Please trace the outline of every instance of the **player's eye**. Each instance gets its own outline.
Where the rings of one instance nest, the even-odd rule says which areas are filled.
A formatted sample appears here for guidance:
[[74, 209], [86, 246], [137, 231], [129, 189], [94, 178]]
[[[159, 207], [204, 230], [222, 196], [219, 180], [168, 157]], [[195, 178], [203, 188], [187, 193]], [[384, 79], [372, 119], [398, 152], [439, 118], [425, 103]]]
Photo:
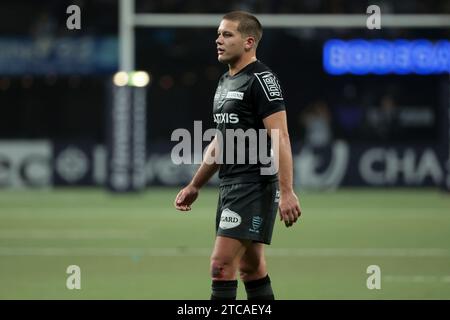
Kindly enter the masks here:
[[223, 37], [230, 37], [234, 34], [228, 32], [224, 32], [222, 33], [218, 32], [217, 35], [218, 36], [220, 36], [222, 34]]

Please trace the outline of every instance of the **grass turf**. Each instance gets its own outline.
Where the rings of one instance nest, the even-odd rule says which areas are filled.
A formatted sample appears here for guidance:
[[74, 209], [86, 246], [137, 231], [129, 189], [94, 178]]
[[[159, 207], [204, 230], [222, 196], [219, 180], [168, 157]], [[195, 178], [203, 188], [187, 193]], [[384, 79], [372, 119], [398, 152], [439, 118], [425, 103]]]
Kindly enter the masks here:
[[[215, 210], [217, 199], [217, 188], [202, 190], [199, 198], [189, 213], [182, 213], [173, 209], [172, 202], [179, 189], [163, 188], [152, 188], [143, 193], [132, 195], [113, 195], [98, 189], [61, 189], [42, 191], [0, 191], [0, 299], [208, 299], [210, 294], [209, 255], [214, 240]], [[268, 265], [276, 299], [450, 299], [450, 195], [429, 189], [342, 189], [335, 192], [300, 192], [303, 213], [301, 221], [292, 228], [286, 229], [281, 221], [276, 222], [272, 245], [267, 248]], [[69, 265], [78, 265], [81, 269], [81, 290], [67, 290], [66, 283], [68, 276], [66, 270]], [[378, 265], [381, 269], [381, 290], [369, 290], [365, 283], [370, 275], [365, 272], [369, 265]], [[246, 299], [241, 282], [238, 291], [238, 299]]]

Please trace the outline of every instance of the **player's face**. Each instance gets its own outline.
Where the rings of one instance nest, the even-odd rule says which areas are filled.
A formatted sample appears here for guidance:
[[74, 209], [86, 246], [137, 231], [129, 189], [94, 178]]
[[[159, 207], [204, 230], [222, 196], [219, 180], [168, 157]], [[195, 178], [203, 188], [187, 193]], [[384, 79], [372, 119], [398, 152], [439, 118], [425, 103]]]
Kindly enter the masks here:
[[243, 38], [241, 33], [237, 30], [239, 23], [234, 21], [226, 20], [222, 20], [219, 26], [217, 33], [218, 36], [216, 40], [217, 49], [218, 57], [219, 62], [227, 64], [231, 64], [236, 61], [242, 56], [245, 51], [245, 45], [246, 39]]

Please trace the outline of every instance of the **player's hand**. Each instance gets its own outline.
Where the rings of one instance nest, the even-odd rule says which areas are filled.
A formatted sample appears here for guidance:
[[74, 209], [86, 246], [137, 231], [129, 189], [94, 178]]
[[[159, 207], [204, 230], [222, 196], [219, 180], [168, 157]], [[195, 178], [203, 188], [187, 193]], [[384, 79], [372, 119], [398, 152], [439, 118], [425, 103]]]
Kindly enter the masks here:
[[183, 211], [187, 211], [191, 210], [191, 204], [195, 201], [198, 196], [199, 192], [197, 188], [191, 185], [188, 185], [179, 192], [176, 197], [174, 203], [175, 208], [178, 210]]
[[289, 191], [291, 192], [281, 193], [280, 198], [279, 206], [280, 220], [285, 222], [286, 227], [290, 227], [297, 221], [301, 214], [301, 210], [298, 198], [293, 191]]

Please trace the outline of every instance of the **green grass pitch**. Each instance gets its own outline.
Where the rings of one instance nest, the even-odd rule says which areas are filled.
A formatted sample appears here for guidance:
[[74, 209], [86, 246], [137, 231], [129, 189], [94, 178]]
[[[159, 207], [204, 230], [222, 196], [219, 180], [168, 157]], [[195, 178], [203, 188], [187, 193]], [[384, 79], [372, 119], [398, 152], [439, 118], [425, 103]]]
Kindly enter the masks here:
[[[175, 210], [171, 204], [179, 189], [171, 188], [152, 188], [140, 194], [128, 195], [113, 195], [98, 189], [60, 189], [44, 191], [0, 191], [0, 299], [210, 299], [209, 256], [214, 240], [214, 218], [217, 199], [217, 188], [203, 189], [191, 212], [182, 213]], [[335, 192], [299, 192], [303, 213], [300, 223], [288, 229], [278, 220], [275, 227], [272, 245], [267, 248], [268, 267], [277, 299], [450, 299], [450, 195], [431, 189], [342, 189]], [[66, 270], [69, 265], [78, 265], [81, 270], [81, 290], [69, 290], [66, 286], [67, 275]], [[381, 268], [381, 289], [368, 290], [366, 284], [369, 275], [366, 268], [375, 264]], [[245, 299], [243, 285], [239, 282], [238, 299]]]

